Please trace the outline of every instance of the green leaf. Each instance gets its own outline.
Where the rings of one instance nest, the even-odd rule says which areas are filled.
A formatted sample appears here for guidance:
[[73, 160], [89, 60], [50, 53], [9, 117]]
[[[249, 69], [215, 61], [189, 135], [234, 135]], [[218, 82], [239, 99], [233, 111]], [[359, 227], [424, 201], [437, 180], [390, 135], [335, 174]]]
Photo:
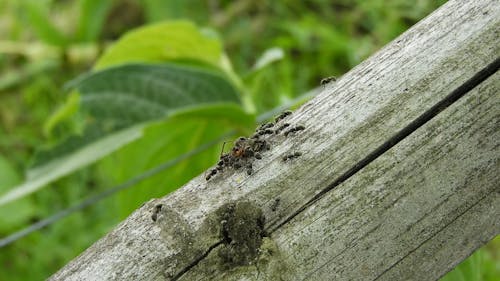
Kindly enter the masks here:
[[283, 49], [278, 47], [274, 47], [274, 48], [267, 49], [256, 62], [254, 66], [252, 68], [252, 72], [254, 72], [264, 68], [265, 67], [275, 62], [283, 59], [284, 57], [284, 53]]
[[[99, 171], [115, 184], [122, 183], [130, 178], [167, 161], [174, 159], [200, 146], [218, 138], [232, 128], [232, 127], [217, 120], [184, 118], [179, 117], [154, 124], [145, 129], [144, 137], [137, 141], [128, 145], [119, 151], [105, 158], [99, 164]], [[122, 191], [117, 195], [115, 200], [121, 217], [125, 217], [144, 202], [155, 197], [160, 197], [175, 190], [195, 176], [199, 175], [209, 166], [215, 164], [221, 150], [222, 143], [215, 145], [203, 152], [187, 159], [172, 167], [138, 184], [132, 188]], [[117, 163], [126, 163], [126, 165], [117, 165]]]
[[[62, 154], [52, 155], [52, 157], [46, 156], [50, 161], [28, 171], [27, 180], [19, 185], [2, 194], [0, 198], [0, 206], [25, 196], [39, 189], [45, 185], [53, 181], [87, 165], [92, 163], [128, 143], [141, 137], [142, 135], [142, 126], [130, 128], [101, 138], [91, 143], [84, 146], [71, 149], [71, 153], [66, 155]], [[62, 146], [54, 150], [58, 152], [71, 147], [71, 143], [66, 143]]]
[[[110, 68], [83, 76], [70, 83], [70, 87], [76, 88], [80, 94], [81, 107], [89, 116], [90, 127], [83, 136], [70, 138], [59, 146], [47, 151], [38, 153], [33, 166], [28, 172], [27, 181], [0, 197], [0, 205], [24, 196], [57, 179], [96, 161], [125, 145], [141, 137], [143, 128], [153, 121], [174, 117], [178, 120], [182, 117], [185, 119], [202, 118], [218, 119], [218, 124], [251, 124], [255, 116], [246, 114], [241, 108], [237, 91], [220, 73], [197, 67], [189, 67], [172, 64], [153, 65], [131, 64]], [[175, 122], [177, 128], [184, 122]], [[228, 122], [219, 122], [224, 119]], [[172, 132], [165, 132], [166, 135]]]
[[59, 108], [44, 122], [43, 131], [46, 136], [50, 136], [57, 125], [61, 122], [68, 119], [76, 114], [79, 108], [80, 98], [78, 93], [72, 91], [68, 97], [66, 102]]
[[103, 25], [106, 18], [107, 13], [112, 6], [113, 2], [109, 0], [81, 0], [79, 4], [80, 4], [80, 15], [77, 30], [77, 38], [79, 41], [88, 42], [97, 40], [100, 33]]
[[218, 123], [222, 122], [226, 125], [240, 129], [240, 131], [244, 131], [255, 126], [256, 119], [255, 115], [245, 112], [241, 106], [239, 105], [228, 103], [222, 103], [218, 104], [214, 104], [209, 106], [195, 107], [191, 107], [179, 110], [173, 111], [170, 118], [181, 121], [184, 121], [190, 119], [213, 120], [217, 120]]
[[[170, 21], [151, 25], [138, 28], [126, 34], [111, 47], [104, 54], [97, 63], [96, 69], [101, 69], [122, 64], [133, 62], [137, 62], [158, 63], [167, 61], [185, 65], [194, 65], [198, 67], [210, 68], [213, 72], [223, 70], [227, 78], [242, 92], [243, 86], [238, 76], [233, 72], [229, 61], [222, 51], [218, 38], [211, 32], [204, 29], [199, 29], [192, 23], [185, 21]], [[50, 133], [60, 123], [69, 119], [72, 115], [62, 114], [55, 114], [46, 124], [46, 133]], [[250, 98], [242, 94], [242, 99], [244, 104], [244, 108], [248, 111], [255, 111], [252, 105]], [[62, 110], [73, 107], [68, 104]]]
[[44, 1], [32, 0], [23, 0], [21, 6], [26, 14], [31, 27], [39, 38], [46, 43], [53, 45], [60, 46], [65, 46], [70, 42], [66, 35], [61, 32], [57, 27], [52, 24], [49, 13], [46, 8]]
[[166, 117], [176, 111], [204, 107], [213, 104], [225, 103], [240, 104], [239, 95], [235, 88], [219, 73], [202, 68], [190, 66], [182, 66], [174, 64], [151, 65], [137, 64], [129, 64], [107, 69], [84, 76], [70, 83], [69, 87], [74, 87], [80, 92], [82, 108], [96, 119], [120, 124], [129, 124], [153, 120]]
[[181, 59], [188, 59], [197, 60], [217, 66], [221, 66], [222, 54], [222, 48], [220, 42], [216, 39], [210, 37], [199, 31], [195, 25], [187, 21], [172, 21], [145, 26], [131, 31], [126, 34], [116, 43], [106, 51], [96, 64], [95, 68], [100, 69], [114, 65], [132, 62], [162, 62]]
[[[0, 207], [0, 233], [9, 232], [20, 226], [24, 225], [35, 213], [35, 206], [30, 198], [25, 198], [14, 204], [8, 204]], [[0, 192], [6, 192], [10, 190], [10, 188], [20, 182], [20, 177], [10, 163], [5, 158], [0, 155]]]
[[0, 155], [0, 190], [4, 190], [10, 188], [8, 187], [15, 185], [18, 181], [19, 183], [19, 176], [14, 169], [6, 159]]
[[37, 75], [41, 73], [46, 73], [54, 70], [59, 68], [61, 66], [56, 61], [49, 59], [48, 60], [34, 61], [30, 61], [30, 63], [21, 65], [19, 66], [19, 70], [13, 69], [12, 68], [7, 71], [3, 72], [0, 78], [0, 95], [7, 92], [5, 91], [12, 88], [22, 84], [23, 82], [28, 81]]

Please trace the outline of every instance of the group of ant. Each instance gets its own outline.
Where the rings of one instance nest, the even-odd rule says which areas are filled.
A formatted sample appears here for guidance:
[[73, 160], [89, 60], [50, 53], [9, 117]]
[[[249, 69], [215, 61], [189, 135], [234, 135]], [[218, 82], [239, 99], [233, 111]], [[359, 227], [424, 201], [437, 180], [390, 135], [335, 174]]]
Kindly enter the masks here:
[[[225, 142], [222, 148], [220, 158], [215, 168], [211, 169], [206, 176], [206, 180], [209, 180], [219, 172], [221, 172], [226, 168], [232, 168], [236, 170], [242, 168], [246, 169], [246, 173], [250, 176], [253, 172], [253, 167], [252, 163], [254, 159], [262, 160], [262, 152], [270, 150], [270, 143], [266, 139], [271, 135], [276, 135], [282, 132], [285, 137], [291, 134], [305, 129], [303, 125], [293, 126], [288, 123], [281, 124], [281, 121], [293, 113], [290, 111], [285, 111], [275, 118], [274, 122], [266, 123], [259, 126], [254, 134], [250, 137], [239, 137], [234, 143], [234, 145], [229, 152], [223, 154]], [[302, 154], [299, 152], [295, 152], [283, 157], [283, 161], [295, 158]]]

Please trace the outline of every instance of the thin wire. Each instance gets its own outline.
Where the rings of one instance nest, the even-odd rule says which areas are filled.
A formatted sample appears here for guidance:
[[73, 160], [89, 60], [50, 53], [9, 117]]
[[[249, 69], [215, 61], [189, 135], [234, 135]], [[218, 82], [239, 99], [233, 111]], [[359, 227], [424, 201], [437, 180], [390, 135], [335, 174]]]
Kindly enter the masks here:
[[117, 192], [128, 188], [177, 164], [197, 154], [198, 154], [215, 145], [224, 139], [235, 134], [234, 130], [222, 135], [210, 142], [204, 144], [176, 158], [165, 162], [137, 176], [130, 179], [123, 183], [89, 197], [83, 201], [58, 212], [51, 216], [37, 222], [0, 240], [0, 248], [4, 247], [9, 244], [29, 234], [53, 223], [67, 216], [72, 213], [83, 209]]
[[[13, 233], [5, 238], [0, 239], [0, 249], [18, 240], [31, 233], [41, 229], [73, 213], [81, 210], [117, 192], [135, 185], [140, 182], [165, 170], [191, 157], [204, 151], [236, 133], [236, 131], [232, 130], [222, 135], [217, 138], [171, 160], [165, 162], [147, 171], [120, 184], [89, 197], [79, 203], [62, 210], [25, 228]], [[272, 109], [262, 114], [257, 117], [257, 122], [262, 122], [270, 118], [280, 112], [291, 107], [293, 105], [306, 100], [318, 94], [320, 89], [316, 88], [286, 102], [282, 105]]]

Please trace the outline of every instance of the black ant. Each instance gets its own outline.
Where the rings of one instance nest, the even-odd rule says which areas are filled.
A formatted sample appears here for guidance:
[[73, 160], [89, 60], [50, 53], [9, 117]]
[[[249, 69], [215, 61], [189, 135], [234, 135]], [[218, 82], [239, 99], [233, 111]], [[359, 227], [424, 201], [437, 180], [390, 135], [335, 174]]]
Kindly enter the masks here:
[[328, 77], [321, 79], [320, 84], [324, 86], [325, 85], [331, 82], [332, 82], [336, 81], [336, 77], [330, 76], [332, 77]]
[[222, 171], [226, 167], [230, 167], [237, 170], [245, 166], [247, 175], [252, 175], [253, 169], [251, 161], [253, 158], [258, 159], [262, 159], [261, 151], [268, 150], [270, 149], [270, 145], [267, 141], [253, 138], [239, 137], [234, 143], [234, 145], [228, 153], [223, 153], [226, 142], [223, 144], [219, 160], [217, 164], [216, 168], [210, 170], [208, 174], [205, 178], [208, 181], [220, 171]]
[[293, 113], [289, 110], [285, 110], [287, 111], [282, 112], [280, 115], [275, 118], [275, 123], [277, 123], [281, 120], [292, 114]]
[[281, 131], [291, 125], [289, 123], [285, 123], [277, 129], [275, 130], [275, 134], [279, 134]]
[[152, 220], [155, 222], [157, 221], [158, 215], [161, 210], [163, 206], [163, 204], [158, 204], [154, 207], [153, 212], [151, 216]]
[[280, 203], [280, 199], [281, 200], [279, 197], [275, 199], [271, 206], [271, 211], [273, 211], [273, 212], [277, 210]]
[[300, 152], [295, 152], [284, 156], [283, 159], [284, 163], [285, 162], [290, 159], [296, 158], [302, 155], [302, 153]]
[[[284, 134], [286, 136], [297, 131], [304, 130], [304, 126], [300, 125], [292, 127], [290, 123], [284, 123], [279, 126], [276, 124], [293, 113], [288, 110], [283, 112], [275, 118], [274, 122], [266, 123], [260, 125], [254, 134], [250, 138], [244, 137], [240, 137], [234, 141], [234, 145], [228, 152], [224, 153], [226, 142], [224, 142], [221, 151], [219, 160], [215, 168], [212, 169], [207, 172], [205, 178], [208, 181], [218, 173], [223, 171], [227, 168], [233, 168], [235, 171], [244, 167], [248, 175], [253, 174], [253, 166], [252, 164], [254, 159], [262, 159], [262, 152], [265, 151], [270, 150], [270, 143], [265, 139], [270, 138], [270, 135], [278, 134], [287, 129]], [[283, 157], [283, 162], [301, 155], [299, 151]], [[277, 129], [273, 129], [276, 125]]]
[[211, 179], [211, 177], [215, 175], [219, 169], [218, 167], [215, 169], [209, 170], [211, 171], [207, 174], [205, 178], [207, 181]]
[[289, 129], [289, 130], [284, 133], [285, 136], [287, 136], [292, 133], [302, 130], [306, 129], [304, 128], [306, 127], [302, 125], [298, 125], [298, 126], [293, 127]]

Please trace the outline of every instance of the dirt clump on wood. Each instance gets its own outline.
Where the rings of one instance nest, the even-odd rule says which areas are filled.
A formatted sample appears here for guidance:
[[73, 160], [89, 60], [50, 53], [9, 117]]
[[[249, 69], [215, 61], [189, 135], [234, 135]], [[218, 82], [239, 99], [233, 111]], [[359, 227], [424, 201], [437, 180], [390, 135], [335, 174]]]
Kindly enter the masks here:
[[224, 244], [219, 248], [218, 253], [224, 267], [233, 267], [251, 264], [258, 256], [263, 237], [265, 236], [264, 226], [265, 218], [261, 209], [250, 202], [227, 203], [219, 209], [218, 213], [221, 225], [220, 234]]

